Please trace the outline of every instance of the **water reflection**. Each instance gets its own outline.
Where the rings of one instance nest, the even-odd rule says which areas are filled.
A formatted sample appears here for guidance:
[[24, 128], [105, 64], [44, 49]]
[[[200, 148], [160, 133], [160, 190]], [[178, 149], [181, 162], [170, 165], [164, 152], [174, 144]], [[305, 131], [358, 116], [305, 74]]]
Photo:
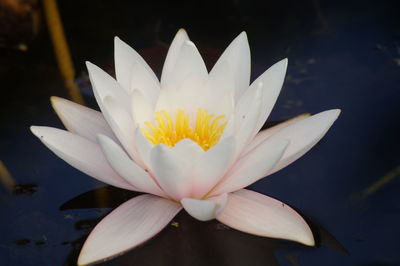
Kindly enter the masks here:
[[[285, 257], [292, 265], [297, 265], [296, 253], [292, 250], [303, 251], [312, 248], [290, 241], [266, 238], [254, 236], [234, 230], [216, 221], [204, 222], [196, 221], [182, 210], [161, 233], [143, 245], [122, 255], [105, 262], [100, 265], [131, 265], [136, 262], [142, 265], [234, 265], [279, 265], [275, 252], [282, 249]], [[140, 194], [134, 192], [107, 186], [81, 194], [61, 205], [60, 210], [65, 210], [87, 208], [115, 208], [127, 200]], [[71, 251], [63, 265], [75, 265], [81, 248], [89, 233], [104, 216], [94, 219], [78, 220], [75, 224], [75, 229], [86, 233], [87, 235], [78, 239], [64, 243], [72, 246]], [[347, 250], [336, 240], [334, 236], [320, 226], [309, 221], [316, 240], [316, 248], [323, 246], [344, 254], [348, 254]]]

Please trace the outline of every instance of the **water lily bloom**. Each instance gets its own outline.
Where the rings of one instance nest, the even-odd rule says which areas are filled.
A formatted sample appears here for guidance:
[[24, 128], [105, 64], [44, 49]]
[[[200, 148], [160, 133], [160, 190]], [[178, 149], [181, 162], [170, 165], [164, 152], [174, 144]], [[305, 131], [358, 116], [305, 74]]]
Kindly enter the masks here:
[[198, 51], [184, 30], [179, 30], [170, 47], [164, 64], [160, 81], [139, 54], [118, 38], [115, 38], [115, 79], [96, 66], [88, 62], [87, 66], [95, 97], [100, 108], [99, 112], [58, 97], [52, 97], [52, 105], [68, 131], [48, 127], [32, 126], [31, 131], [54, 153], [75, 168], [107, 184], [121, 188], [146, 193], [127, 201], [109, 214], [95, 227], [84, 244], [77, 263], [81, 265], [97, 262], [118, 255], [145, 242], [162, 230], [182, 208], [193, 217], [202, 221], [215, 219], [232, 228], [255, 235], [296, 241], [310, 246], [314, 245], [313, 234], [304, 219], [290, 207], [277, 200], [244, 188], [292, 163], [314, 146], [324, 135], [339, 115], [339, 110], [325, 111], [312, 116], [302, 115], [265, 130], [259, 132], [271, 111], [283, 84], [287, 66], [287, 59], [278, 62], [268, 69], [250, 85], [250, 53], [246, 34], [242, 33], [229, 45], [209, 73]]

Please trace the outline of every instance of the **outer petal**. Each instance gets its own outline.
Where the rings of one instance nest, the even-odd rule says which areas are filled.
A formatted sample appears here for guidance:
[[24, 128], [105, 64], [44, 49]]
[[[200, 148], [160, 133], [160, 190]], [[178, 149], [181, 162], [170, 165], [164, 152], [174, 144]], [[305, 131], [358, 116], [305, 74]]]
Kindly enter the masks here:
[[155, 177], [163, 190], [170, 196], [176, 200], [179, 200], [186, 197], [190, 197], [193, 179], [192, 181], [192, 177], [193, 163], [204, 151], [194, 142], [188, 139], [184, 139], [172, 148], [162, 144], [154, 146], [150, 153], [150, 165]]
[[63, 130], [49, 127], [32, 126], [31, 129], [32, 133], [38, 137], [44, 144], [58, 156], [72, 166], [88, 175], [93, 177], [101, 181], [114, 186], [131, 190], [138, 190], [123, 179], [110, 167], [99, 146], [97, 143], [92, 142], [85, 138]]
[[51, 102], [54, 109], [68, 131], [75, 133], [92, 141], [96, 143], [96, 135], [101, 134], [105, 135], [111, 138], [116, 142], [117, 140], [114, 134], [101, 113], [92, 109], [86, 107], [65, 99], [53, 96], [51, 98]]
[[217, 195], [224, 193], [238, 190], [251, 184], [266, 176], [269, 170], [277, 163], [284, 153], [285, 150], [289, 143], [286, 139], [273, 142], [266, 142], [261, 144], [246, 156], [240, 159], [229, 171], [221, 182], [217, 186], [212, 193], [212, 195]]
[[157, 78], [155, 78], [154, 74], [151, 70], [151, 75], [148, 71], [142, 64], [136, 64], [132, 69], [132, 75], [130, 88], [130, 92], [136, 89], [141, 91], [146, 98], [151, 104], [154, 107], [159, 94], [160, 88], [160, 84]]
[[229, 194], [228, 202], [221, 214], [216, 218], [221, 222], [237, 230], [260, 236], [284, 239], [296, 241], [306, 245], [312, 246], [315, 244], [312, 232], [307, 224], [301, 216], [290, 207], [279, 201], [269, 197], [243, 188], [242, 190]]
[[184, 29], [180, 29], [177, 33], [172, 42], [168, 51], [165, 62], [163, 67], [161, 79], [161, 87], [165, 87], [165, 84], [169, 83], [170, 75], [175, 65], [182, 46], [185, 41], [189, 40], [189, 38], [185, 30]]
[[250, 143], [246, 146], [242, 152], [241, 156], [243, 156], [256, 147], [268, 138], [272, 136], [272, 135], [276, 133], [283, 128], [303, 119], [304, 119], [310, 116], [310, 114], [309, 113], [305, 113], [292, 118], [286, 121], [279, 123], [279, 124], [272, 127], [264, 130], [258, 133]]
[[194, 166], [193, 175], [192, 193], [192, 197], [199, 198], [203, 196], [212, 188], [218, 183], [225, 172], [230, 165], [234, 155], [235, 149], [235, 137], [228, 137], [221, 141], [213, 147], [206, 152], [201, 155], [196, 162], [193, 162]]
[[272, 142], [277, 140], [288, 139], [290, 144], [283, 155], [281, 159], [268, 174], [271, 174], [285, 167], [299, 158], [314, 146], [326, 133], [340, 114], [340, 110], [335, 109], [333, 110], [325, 111], [299, 121], [284, 128], [266, 140]]
[[114, 97], [124, 110], [130, 110], [130, 99], [127, 92], [121, 87], [117, 81], [108, 74], [98, 67], [90, 62], [85, 62], [88, 69], [89, 75], [90, 80], [92, 85], [94, 94], [97, 102], [102, 112], [104, 113], [103, 100], [108, 96]]
[[180, 201], [185, 210], [193, 217], [201, 221], [208, 221], [216, 218], [221, 212], [225, 206], [227, 202], [227, 194], [223, 194], [217, 197], [209, 198], [206, 200], [202, 200], [191, 198], [185, 198]]
[[[145, 61], [137, 52], [124, 42], [117, 37], [114, 37], [114, 47], [115, 65], [116, 79], [127, 92], [131, 92], [133, 88], [143, 86], [151, 90], [156, 90], [158, 86], [152, 86], [158, 84], [158, 79], [154, 73]], [[134, 86], [132, 89], [132, 85]]]
[[250, 72], [251, 64], [250, 51], [249, 47], [246, 33], [242, 32], [239, 36], [235, 38], [232, 42], [226, 49], [218, 60], [213, 68], [210, 72], [210, 76], [217, 70], [220, 64], [227, 62], [232, 70], [236, 86], [235, 87], [235, 97], [237, 101], [247, 88], [248, 88], [250, 80]]
[[93, 230], [86, 241], [81, 251], [78, 261], [78, 265], [84, 265], [105, 260], [134, 248], [148, 240], [161, 231], [173, 218], [181, 209], [181, 206], [169, 200], [150, 195], [141, 195], [126, 202], [113, 211], [100, 222]]
[[273, 108], [281, 90], [284, 80], [286, 72], [288, 60], [287, 59], [283, 59], [272, 66], [253, 82], [249, 89], [250, 91], [253, 86], [256, 87], [262, 84], [263, 91], [262, 102], [262, 108], [260, 113], [258, 116], [258, 121], [254, 130], [253, 135], [257, 134], [257, 133], [262, 127]]
[[145, 170], [140, 167], [130, 159], [124, 151], [113, 141], [109, 138], [99, 134], [98, 139], [102, 149], [106, 157], [110, 164], [117, 173], [134, 186], [140, 191], [149, 193], [157, 195], [162, 197], [166, 197], [165, 193], [158, 186]]

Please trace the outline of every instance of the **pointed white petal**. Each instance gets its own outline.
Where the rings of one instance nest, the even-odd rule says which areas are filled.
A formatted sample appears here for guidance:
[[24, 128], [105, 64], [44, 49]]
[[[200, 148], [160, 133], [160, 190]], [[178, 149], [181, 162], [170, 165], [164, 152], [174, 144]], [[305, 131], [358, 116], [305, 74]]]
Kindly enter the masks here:
[[189, 38], [185, 30], [184, 29], [180, 29], [177, 33], [172, 42], [168, 51], [165, 62], [163, 67], [161, 79], [161, 87], [163, 88], [168, 83], [171, 76], [171, 73], [176, 63], [182, 46], [185, 41], [189, 40]]
[[206, 67], [202, 58], [199, 52], [193, 42], [187, 40], [183, 43], [180, 51], [176, 60], [176, 63], [166, 78], [165, 82], [162, 88], [167, 87], [172, 87], [179, 88], [182, 83], [190, 76], [195, 76], [199, 79], [205, 81], [208, 77], [208, 73]]
[[309, 113], [305, 113], [292, 118], [286, 121], [280, 123], [270, 128], [264, 130], [258, 133], [250, 143], [244, 149], [241, 155], [242, 156], [246, 155], [247, 153], [256, 147], [265, 140], [283, 128], [296, 122], [306, 118], [310, 116], [310, 114]]
[[150, 161], [151, 169], [161, 187], [168, 195], [177, 200], [190, 196], [192, 185], [192, 177], [193, 163], [203, 151], [196, 143], [188, 139], [184, 139], [172, 148], [162, 144], [154, 146], [150, 153]]
[[222, 194], [222, 195], [204, 200], [201, 200], [193, 198], [185, 198], [180, 201], [184, 209], [193, 217], [201, 221], [208, 221], [216, 218], [221, 212], [224, 208], [227, 202], [227, 194]]
[[154, 87], [150, 86], [158, 83], [158, 79], [154, 73], [145, 61], [137, 52], [124, 42], [117, 37], [114, 37], [114, 49], [115, 65], [116, 79], [127, 92], [131, 92], [132, 88], [131, 85], [145, 85], [146, 89], [155, 90], [158, 86]]
[[260, 85], [253, 95], [252, 99], [249, 99], [248, 103], [250, 107], [246, 108], [246, 112], [241, 113], [241, 108], [238, 107], [235, 111], [235, 135], [237, 143], [236, 152], [237, 156], [241, 153], [247, 143], [248, 144], [252, 139], [254, 130], [258, 119], [258, 115], [261, 109], [261, 101], [263, 94], [263, 92]]
[[126, 202], [113, 211], [102, 220], [93, 230], [84, 244], [78, 259], [78, 265], [84, 265], [102, 261], [118, 255], [136, 247], [158, 234], [173, 218], [181, 209], [181, 206], [169, 200], [150, 195], [141, 195]]
[[239, 36], [235, 38], [232, 42], [226, 49], [210, 72], [210, 76], [217, 70], [219, 65], [227, 62], [231, 68], [233, 73], [235, 88], [235, 99], [238, 100], [245, 90], [249, 87], [251, 62], [249, 46], [246, 33], [242, 32]]
[[118, 102], [114, 98], [107, 96], [104, 100], [104, 114], [106, 119], [113, 130], [113, 131], [125, 149], [134, 161], [143, 167], [143, 163], [140, 158], [136, 150], [134, 133], [135, 131], [135, 127], [131, 117], [128, 112], [120, 106]]
[[75, 168], [90, 176], [110, 185], [131, 190], [137, 190], [133, 186], [120, 177], [109, 165], [99, 145], [85, 138], [66, 131], [54, 128], [48, 127], [32, 126], [31, 129], [32, 133], [36, 136], [51, 150], [59, 157]]
[[144, 96], [142, 92], [138, 90], [134, 90], [132, 94], [132, 113], [134, 122], [142, 127], [144, 122], [153, 120], [154, 111], [154, 107], [150, 101]]
[[51, 98], [51, 102], [54, 109], [68, 131], [75, 133], [92, 141], [96, 143], [96, 135], [101, 134], [105, 135], [111, 138], [115, 141], [117, 141], [116, 137], [100, 112], [94, 110], [73, 102], [66, 99], [61, 98], [53, 96]]
[[254, 85], [256, 87], [262, 84], [263, 93], [262, 100], [262, 109], [258, 117], [258, 121], [253, 134], [254, 136], [260, 130], [267, 119], [274, 106], [277, 99], [281, 90], [285, 77], [287, 67], [288, 59], [283, 59], [272, 66], [253, 82], [249, 89], [250, 91]]
[[148, 170], [150, 167], [150, 152], [152, 148], [154, 145], [145, 137], [144, 136], [141, 131], [141, 128], [137, 127], [135, 131], [135, 142], [137, 151], [140, 157], [143, 162], [147, 167]]
[[150, 75], [146, 68], [141, 64], [137, 64], [133, 66], [132, 71], [131, 79], [130, 92], [134, 90], [139, 90], [143, 94], [147, 101], [149, 101], [152, 107], [154, 107], [158, 97], [160, 90], [160, 85], [159, 81], [154, 79], [153, 75]]
[[108, 96], [115, 98], [119, 105], [126, 110], [130, 110], [130, 98], [125, 90], [121, 87], [117, 81], [108, 74], [98, 67], [90, 62], [85, 62], [89, 73], [89, 77], [92, 85], [94, 94], [97, 102], [102, 112], [104, 108], [103, 105], [103, 100]]
[[227, 115], [228, 117], [233, 113], [235, 102], [235, 91], [236, 85], [232, 70], [227, 61], [219, 64], [214, 67], [214, 71], [210, 73], [208, 80], [205, 85], [205, 88], [202, 89], [202, 93], [206, 94], [206, 99], [202, 105], [212, 113], [219, 115]]
[[200, 198], [203, 196], [212, 188], [218, 183], [227, 169], [230, 165], [234, 155], [235, 149], [235, 137], [228, 137], [221, 141], [206, 152], [201, 155], [196, 162], [193, 162], [194, 166], [193, 175], [193, 185], [192, 198]]
[[273, 142], [264, 142], [262, 143], [246, 156], [240, 159], [229, 171], [221, 182], [212, 193], [212, 195], [218, 195], [222, 193], [235, 191], [250, 185], [253, 183], [266, 176], [267, 174], [276, 164], [282, 156], [289, 143], [286, 139]]
[[103, 135], [99, 135], [98, 140], [105, 155], [108, 161], [114, 170], [123, 178], [134, 186], [140, 191], [149, 193], [163, 197], [166, 197], [165, 193], [158, 186], [145, 170], [140, 167], [130, 159], [124, 151], [113, 141], [109, 138]]
[[312, 232], [307, 224], [301, 216], [286, 204], [272, 198], [243, 188], [242, 190], [229, 194], [228, 202], [222, 212], [216, 219], [222, 223], [237, 230], [259, 236], [291, 240], [296, 241], [309, 246], [313, 246], [315, 244]]
[[315, 145], [326, 133], [340, 114], [340, 110], [336, 109], [322, 112], [294, 123], [284, 128], [266, 140], [267, 141], [273, 141], [285, 139], [289, 140], [290, 144], [283, 155], [281, 159], [268, 174], [271, 174], [285, 167], [299, 158], [303, 155]]

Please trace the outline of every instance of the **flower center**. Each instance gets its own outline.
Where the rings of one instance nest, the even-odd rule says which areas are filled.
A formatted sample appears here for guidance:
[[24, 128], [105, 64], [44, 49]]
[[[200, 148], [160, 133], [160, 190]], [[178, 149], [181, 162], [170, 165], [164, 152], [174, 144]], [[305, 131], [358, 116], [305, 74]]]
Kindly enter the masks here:
[[162, 143], [172, 147], [182, 139], [188, 138], [196, 142], [205, 150], [207, 150], [216, 144], [221, 136], [226, 126], [227, 122], [223, 121], [225, 117], [224, 115], [216, 116], [199, 107], [196, 118], [194, 128], [191, 127], [189, 123], [189, 115], [182, 110], [177, 110], [175, 122], [174, 121], [165, 109], [155, 113], [155, 123], [146, 122], [144, 123], [148, 128], [143, 128], [141, 129], [145, 137], [155, 145]]

